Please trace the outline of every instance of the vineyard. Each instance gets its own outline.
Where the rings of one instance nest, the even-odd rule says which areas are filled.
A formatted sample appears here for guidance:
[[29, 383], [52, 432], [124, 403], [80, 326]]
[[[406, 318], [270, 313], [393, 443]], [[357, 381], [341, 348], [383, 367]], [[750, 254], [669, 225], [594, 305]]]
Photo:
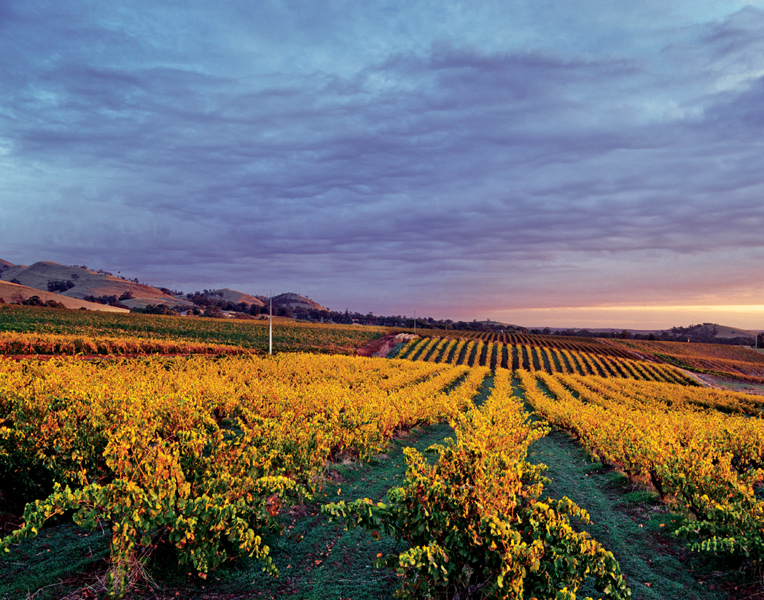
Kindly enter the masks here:
[[[518, 334], [427, 335], [399, 345], [389, 359], [346, 356], [389, 330], [280, 322], [274, 330], [275, 356], [263, 355], [268, 333], [263, 322], [109, 314], [0, 307], [0, 412], [0, 501], [5, 561], [0, 562], [0, 598], [77, 599], [102, 597], [171, 598], [392, 598], [486, 598], [675, 598], [681, 586], [703, 599], [760, 598], [761, 585], [740, 577], [761, 567], [764, 556], [764, 429], [760, 419], [764, 397], [701, 386], [680, 367], [694, 360], [764, 364], [743, 349], [729, 349], [737, 354], [669, 345], [613, 344], [598, 340]], [[658, 531], [629, 530], [629, 542], [639, 555], [659, 555], [670, 545], [684, 565], [664, 573], [647, 558], [636, 567], [629, 547], [613, 533], [633, 525], [624, 500], [613, 500], [606, 518], [595, 497], [613, 489], [590, 487], [583, 497], [577, 488], [597, 478], [585, 466], [621, 476], [650, 499], [649, 513], [662, 516]], [[560, 462], [561, 431], [567, 434], [580, 459]], [[57, 540], [65, 563], [54, 568], [43, 559], [53, 550], [46, 540]], [[694, 574], [696, 555], [714, 561], [713, 575]], [[545, 447], [556, 464], [550, 469], [529, 458]], [[579, 472], [566, 489], [566, 472]], [[705, 588], [707, 578], [721, 583]]]
[[755, 383], [764, 384], [764, 355], [747, 348], [714, 344], [649, 341], [633, 340], [617, 340], [620, 345], [634, 349], [642, 354], [681, 368], [701, 373], [706, 373], [729, 379], [738, 379]]
[[482, 341], [486, 343], [499, 343], [511, 346], [544, 347], [571, 350], [590, 353], [624, 357], [629, 358], [633, 354], [626, 349], [610, 345], [596, 339], [546, 335], [471, 331], [419, 330], [420, 337], [431, 338], [455, 338], [467, 340]]
[[253, 358], [112, 360], [104, 364], [67, 359], [4, 362], [0, 379], [3, 425], [0, 429], [0, 460], [3, 480], [13, 484], [5, 493], [27, 504], [22, 527], [2, 541], [5, 548], [25, 537], [37, 535], [47, 520], [72, 510], [74, 522], [88, 529], [106, 525], [112, 529], [110, 588], [115, 596], [124, 595], [138, 556], [146, 556], [160, 544], [175, 549], [181, 563], [202, 576], [225, 561], [231, 551], [257, 557], [268, 572], [277, 573], [260, 535], [274, 525], [282, 505], [315, 492], [326, 461], [351, 453], [363, 459], [380, 452], [393, 433], [417, 425], [455, 417], [468, 405], [486, 374], [485, 370], [346, 357], [291, 354], [273, 360]]
[[[111, 359], [105, 362], [71, 359], [5, 361], [0, 376], [3, 422], [0, 432], [0, 462], [8, 496], [26, 503], [21, 526], [1, 543], [6, 550], [28, 537], [38, 536], [49, 520], [68, 514], [83, 529], [111, 529], [109, 592], [118, 598], [129, 592], [143, 561], [162, 549], [176, 552], [179, 562], [203, 579], [231, 556], [246, 555], [258, 560], [267, 574], [279, 575], [263, 537], [287, 506], [304, 501], [319, 490], [326, 463], [352, 456], [365, 461], [382, 452], [396, 432], [447, 419], [456, 424], [457, 440], [439, 449], [440, 458], [432, 468], [416, 451], [407, 452], [408, 472], [403, 487], [388, 492], [392, 505], [376, 504], [369, 512], [367, 499], [324, 506], [327, 514], [384, 531], [410, 543], [408, 550], [387, 556], [388, 565], [402, 571], [402, 593], [414, 597], [453, 589], [484, 589], [494, 597], [506, 599], [524, 591], [545, 597], [560, 590], [574, 591], [589, 579], [606, 598], [626, 598], [630, 594], [613, 555], [586, 534], [572, 529], [570, 518], [588, 521], [586, 512], [566, 499], [542, 501], [543, 481], [540, 468], [525, 461], [528, 446], [547, 431], [532, 422], [512, 391], [510, 371], [498, 369], [490, 398], [481, 409], [472, 403], [489, 369], [418, 362], [285, 353], [274, 359], [252, 357]], [[424, 488], [434, 496], [409, 503]], [[430, 522], [426, 529], [416, 526], [425, 514]], [[466, 494], [453, 496], [453, 485], [463, 488]], [[527, 541], [520, 546], [513, 542], [517, 534]]]
[[693, 550], [737, 554], [760, 562], [764, 556], [764, 504], [757, 494], [763, 481], [764, 425], [759, 417], [764, 398], [713, 390], [689, 390], [682, 386], [574, 376], [558, 376], [520, 371], [518, 375], [527, 400], [539, 414], [551, 424], [569, 431], [594, 455], [603, 461], [616, 466], [635, 482], [651, 485], [664, 501], [684, 514], [684, 523], [677, 531], [690, 540]]
[[[214, 344], [267, 353], [269, 345], [268, 321], [261, 320], [217, 319], [195, 317], [178, 318], [160, 315], [103, 313], [94, 311], [42, 310], [31, 307], [0, 304], [0, 332], [26, 333], [34, 336], [45, 334], [102, 338], [140, 338], [154, 341], [167, 340], [173, 342]], [[278, 350], [286, 352], [313, 352], [337, 354], [353, 354], [359, 348], [388, 332], [386, 328], [304, 323], [282, 320], [275, 325], [273, 343]]]
[[[550, 373], [573, 374], [667, 382], [689, 385], [696, 385], [695, 381], [683, 374], [681, 370], [671, 365], [635, 359], [634, 355], [617, 348], [609, 347], [603, 344], [585, 343], [578, 344], [574, 341], [566, 340], [559, 342], [549, 336], [526, 336], [544, 339], [522, 344], [506, 344], [502, 342], [487, 342], [482, 339], [426, 337], [412, 340], [398, 352], [397, 357], [417, 361], [473, 366], [487, 366], [493, 370], [498, 368], [514, 370], [523, 369], [531, 372], [540, 371]], [[597, 352], [588, 351], [596, 346]], [[512, 334], [516, 339], [522, 336]]]

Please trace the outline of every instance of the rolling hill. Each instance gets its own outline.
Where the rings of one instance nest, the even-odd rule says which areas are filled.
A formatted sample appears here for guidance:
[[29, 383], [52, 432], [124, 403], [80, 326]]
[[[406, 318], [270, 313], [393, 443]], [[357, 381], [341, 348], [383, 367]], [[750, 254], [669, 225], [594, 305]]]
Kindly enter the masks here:
[[223, 300], [237, 304], [243, 303], [249, 305], [264, 306], [265, 302], [261, 298], [242, 292], [237, 291], [229, 288], [224, 288], [220, 289], [212, 290], [213, 293], [217, 295]]
[[[9, 302], [12, 295], [20, 294], [25, 298], [37, 294], [43, 301], [54, 299], [74, 308], [98, 306], [100, 311], [107, 305], [84, 301], [87, 297], [112, 297], [129, 308], [142, 308], [148, 305], [168, 305], [190, 310], [195, 304], [183, 296], [173, 296], [158, 288], [119, 277], [104, 271], [95, 271], [79, 266], [70, 266], [48, 261], [40, 261], [29, 266], [13, 264], [0, 258], [0, 284], [12, 286], [16, 285], [26, 289], [4, 288], [0, 296]], [[267, 296], [256, 296], [228, 288], [206, 291], [204, 293], [228, 302], [263, 307], [270, 301]], [[320, 310], [329, 310], [310, 299], [295, 293], [285, 293], [273, 297], [274, 306]]]
[[141, 307], [151, 304], [162, 304], [192, 308], [194, 304], [184, 299], [170, 296], [158, 288], [117, 277], [107, 273], [100, 273], [77, 266], [69, 266], [47, 261], [38, 262], [29, 266], [21, 265], [11, 265], [3, 260], [0, 270], [0, 281], [13, 282], [47, 293], [54, 293], [65, 297], [82, 300], [88, 297], [114, 296], [123, 304], [130, 308]]
[[51, 300], [62, 303], [66, 308], [73, 309], [85, 308], [89, 310], [94, 310], [110, 312], [130, 312], [126, 309], [86, 301], [55, 293], [43, 291], [36, 288], [16, 284], [4, 281], [0, 281], [0, 296], [6, 304], [21, 299], [25, 300], [33, 296], [37, 296], [44, 302]]
[[[288, 307], [293, 309], [300, 308], [324, 311], [330, 310], [308, 298], [292, 292], [277, 295], [273, 297], [273, 302], [274, 306]], [[265, 304], [269, 303], [269, 298], [264, 296], [257, 296]]]

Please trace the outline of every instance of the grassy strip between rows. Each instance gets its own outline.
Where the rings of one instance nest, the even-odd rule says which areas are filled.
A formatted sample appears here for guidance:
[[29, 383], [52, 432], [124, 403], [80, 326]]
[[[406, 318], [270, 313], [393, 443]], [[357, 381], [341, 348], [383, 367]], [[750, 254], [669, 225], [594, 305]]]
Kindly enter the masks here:
[[589, 459], [584, 451], [565, 432], [555, 431], [535, 443], [530, 454], [530, 462], [542, 462], [548, 466], [547, 476], [551, 481], [545, 488], [553, 498], [566, 496], [588, 511], [593, 520], [585, 529], [615, 555], [628, 582], [635, 600], [662, 600], [681, 597], [685, 600], [721, 600], [729, 597], [723, 591], [724, 583], [719, 580], [724, 566], [721, 560], [709, 560], [707, 556], [692, 555], [684, 547], [683, 541], [673, 538], [669, 532], [680, 522], [678, 517], [663, 509], [655, 494], [634, 489], [623, 475]]
[[[529, 462], [546, 464], [549, 482], [545, 487], [551, 497], [566, 496], [590, 513], [592, 521], [584, 528], [615, 555], [628, 582], [635, 600], [661, 600], [677, 598], [684, 600], [723, 600], [731, 598], [757, 598], [758, 583], [738, 571], [740, 564], [735, 559], [692, 553], [687, 548], [684, 540], [673, 535], [683, 520], [660, 502], [658, 494], [635, 485], [623, 474], [591, 458], [581, 446], [565, 431], [553, 429], [551, 433], [535, 442], [529, 452]], [[524, 397], [519, 381], [515, 380], [515, 394]]]

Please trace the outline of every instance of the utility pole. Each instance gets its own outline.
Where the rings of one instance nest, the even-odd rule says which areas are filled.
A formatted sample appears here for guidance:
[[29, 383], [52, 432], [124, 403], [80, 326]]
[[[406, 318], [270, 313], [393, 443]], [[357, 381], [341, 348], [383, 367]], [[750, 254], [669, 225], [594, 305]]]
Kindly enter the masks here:
[[269, 355], [273, 356], [272, 355], [272, 290], [269, 290], [269, 300], [270, 304], [269, 317]]
[[417, 324], [416, 311], [414, 311], [414, 316], [415, 314], [414, 321], [414, 334], [416, 335]]

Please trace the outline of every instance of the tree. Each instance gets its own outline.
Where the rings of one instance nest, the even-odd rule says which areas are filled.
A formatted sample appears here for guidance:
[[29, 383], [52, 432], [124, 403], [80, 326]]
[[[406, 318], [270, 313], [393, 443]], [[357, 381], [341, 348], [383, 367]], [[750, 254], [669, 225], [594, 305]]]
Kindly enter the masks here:
[[206, 317], [217, 318], [224, 318], [225, 316], [220, 308], [216, 306], [209, 306], [202, 315]]
[[47, 288], [49, 292], [64, 292], [70, 289], [75, 286], [74, 281], [70, 280], [50, 280], [47, 284]]

